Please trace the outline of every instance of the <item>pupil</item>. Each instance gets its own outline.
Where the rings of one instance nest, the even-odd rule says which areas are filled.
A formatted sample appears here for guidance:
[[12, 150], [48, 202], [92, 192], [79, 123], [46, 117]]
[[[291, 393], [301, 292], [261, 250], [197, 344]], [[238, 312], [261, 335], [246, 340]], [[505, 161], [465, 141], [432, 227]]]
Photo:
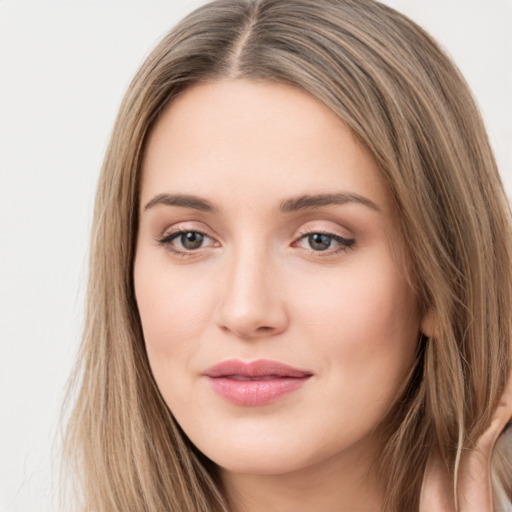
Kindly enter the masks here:
[[181, 242], [184, 248], [191, 250], [201, 247], [204, 237], [202, 234], [195, 232], [188, 232], [181, 235]]
[[316, 234], [309, 235], [308, 238], [309, 243], [312, 249], [321, 251], [329, 248], [331, 242], [331, 238], [330, 236], [318, 233], [314, 233]]

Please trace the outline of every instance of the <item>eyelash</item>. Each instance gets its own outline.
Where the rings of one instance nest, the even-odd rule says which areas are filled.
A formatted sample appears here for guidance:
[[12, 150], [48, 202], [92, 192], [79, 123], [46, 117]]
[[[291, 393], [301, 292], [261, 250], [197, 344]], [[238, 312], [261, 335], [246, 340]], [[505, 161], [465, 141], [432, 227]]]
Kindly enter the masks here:
[[339, 245], [335, 248], [328, 248], [324, 250], [315, 250], [311, 248], [303, 248], [314, 256], [325, 257], [342, 252], [347, 252], [354, 247], [356, 240], [354, 239], [346, 238], [331, 232], [320, 230], [313, 230], [302, 233], [298, 239], [293, 244], [294, 246], [304, 240], [307, 240], [309, 236], [320, 235], [328, 237], [331, 242], [337, 242]]
[[172, 242], [176, 239], [188, 233], [193, 233], [198, 234], [206, 238], [211, 239], [207, 234], [198, 230], [188, 229], [182, 229], [165, 234], [157, 240], [160, 245], [170, 252], [178, 256], [183, 257], [191, 257], [195, 255], [197, 250], [203, 247], [201, 247], [196, 250], [178, 250], [172, 246]]
[[[311, 248], [304, 248], [309, 254], [321, 257], [324, 257], [342, 252], [346, 252], [354, 247], [356, 240], [343, 237], [327, 231], [317, 230], [313, 230], [302, 233], [296, 241], [291, 245], [296, 246], [302, 241], [313, 235], [320, 235], [328, 237], [331, 243], [334, 241], [339, 244], [337, 248], [333, 249], [330, 247], [324, 250], [315, 250]], [[165, 234], [156, 241], [167, 250], [175, 255], [182, 257], [193, 257], [201, 247], [194, 249], [179, 250], [172, 246], [172, 242], [178, 238], [186, 234], [191, 233], [197, 234], [205, 238], [214, 240], [202, 231], [190, 229], [182, 229]]]

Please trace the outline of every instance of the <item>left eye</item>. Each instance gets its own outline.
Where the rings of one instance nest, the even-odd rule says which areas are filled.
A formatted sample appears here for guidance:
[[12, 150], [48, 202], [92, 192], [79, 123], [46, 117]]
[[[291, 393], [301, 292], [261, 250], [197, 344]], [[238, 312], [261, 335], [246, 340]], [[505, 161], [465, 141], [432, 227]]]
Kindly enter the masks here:
[[300, 241], [300, 245], [305, 248], [318, 252], [326, 251], [333, 248], [333, 246], [343, 249], [347, 249], [353, 245], [355, 241], [352, 239], [347, 239], [337, 235], [321, 233], [311, 233], [301, 237]]

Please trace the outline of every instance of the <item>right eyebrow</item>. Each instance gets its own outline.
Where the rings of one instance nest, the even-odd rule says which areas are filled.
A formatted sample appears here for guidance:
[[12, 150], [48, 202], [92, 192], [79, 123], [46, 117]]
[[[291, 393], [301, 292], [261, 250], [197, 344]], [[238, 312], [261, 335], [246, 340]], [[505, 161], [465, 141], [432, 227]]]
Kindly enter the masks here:
[[193, 209], [206, 212], [213, 213], [217, 211], [213, 204], [206, 200], [194, 195], [170, 194], [163, 193], [155, 196], [148, 202], [144, 208], [145, 211], [159, 205], [175, 206]]

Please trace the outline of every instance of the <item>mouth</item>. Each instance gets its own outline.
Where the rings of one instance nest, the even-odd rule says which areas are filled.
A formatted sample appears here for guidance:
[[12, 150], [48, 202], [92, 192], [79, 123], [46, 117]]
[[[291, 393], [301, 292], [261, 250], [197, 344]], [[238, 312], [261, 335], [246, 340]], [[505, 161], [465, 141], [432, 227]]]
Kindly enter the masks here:
[[208, 379], [213, 390], [224, 399], [237, 405], [252, 406], [259, 406], [274, 402], [281, 397], [301, 388], [313, 375], [311, 371], [296, 368], [276, 361], [260, 360], [249, 363], [234, 359], [220, 363], [207, 370], [204, 374]]

